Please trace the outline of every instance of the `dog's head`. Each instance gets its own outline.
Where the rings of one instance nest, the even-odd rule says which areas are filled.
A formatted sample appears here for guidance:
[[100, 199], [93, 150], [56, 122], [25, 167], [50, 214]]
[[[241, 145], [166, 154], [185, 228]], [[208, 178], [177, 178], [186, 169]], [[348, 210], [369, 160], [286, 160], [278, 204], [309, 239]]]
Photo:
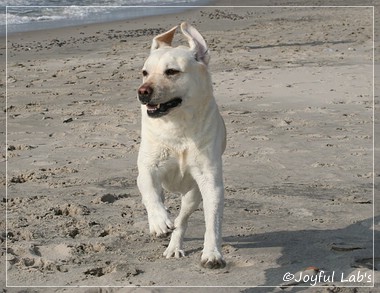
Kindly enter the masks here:
[[[209, 96], [212, 91], [210, 79], [207, 68], [209, 60], [208, 48], [204, 39], [196, 29], [187, 23], [182, 23], [180, 27], [183, 34], [187, 39], [189, 46], [184, 46], [172, 47], [171, 45], [177, 26], [168, 31], [157, 36], [153, 40], [150, 55], [146, 61], [142, 70], [143, 79], [143, 83], [138, 90], [138, 99], [146, 109], [148, 116], [154, 118], [161, 117], [182, 106], [196, 102], [194, 99]], [[200, 104], [198, 100], [197, 104]]]

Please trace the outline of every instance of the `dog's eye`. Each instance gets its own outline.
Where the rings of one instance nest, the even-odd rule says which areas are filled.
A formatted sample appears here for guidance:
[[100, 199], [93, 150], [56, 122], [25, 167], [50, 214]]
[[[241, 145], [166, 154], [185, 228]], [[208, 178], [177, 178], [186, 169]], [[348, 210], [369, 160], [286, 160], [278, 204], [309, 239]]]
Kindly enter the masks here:
[[165, 75], [170, 76], [178, 74], [180, 71], [175, 69], [168, 69], [165, 71]]
[[149, 73], [145, 70], [143, 70], [142, 73], [145, 78], [148, 74]]

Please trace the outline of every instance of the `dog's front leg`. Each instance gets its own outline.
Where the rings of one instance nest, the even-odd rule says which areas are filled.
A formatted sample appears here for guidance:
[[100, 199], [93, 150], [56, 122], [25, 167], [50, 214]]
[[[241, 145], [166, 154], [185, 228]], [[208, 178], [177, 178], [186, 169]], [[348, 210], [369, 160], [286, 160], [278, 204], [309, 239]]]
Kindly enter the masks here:
[[148, 215], [150, 233], [159, 236], [165, 235], [175, 228], [172, 222], [169, 217], [163, 202], [162, 191], [163, 193], [162, 187], [159, 181], [158, 175], [158, 171], [154, 168], [150, 168], [143, 164], [144, 163], [139, 163], [139, 174], [137, 180], [137, 184], [141, 194], [142, 194], [142, 201], [146, 208]]
[[201, 258], [201, 263], [203, 267], [210, 268], [223, 268], [226, 264], [222, 256], [221, 247], [222, 238], [221, 237], [223, 209], [224, 203], [224, 192], [221, 157], [219, 162], [213, 162], [214, 166], [210, 167], [210, 165], [202, 168], [197, 169], [194, 173], [194, 177], [198, 185], [202, 195], [206, 228], [203, 252]]

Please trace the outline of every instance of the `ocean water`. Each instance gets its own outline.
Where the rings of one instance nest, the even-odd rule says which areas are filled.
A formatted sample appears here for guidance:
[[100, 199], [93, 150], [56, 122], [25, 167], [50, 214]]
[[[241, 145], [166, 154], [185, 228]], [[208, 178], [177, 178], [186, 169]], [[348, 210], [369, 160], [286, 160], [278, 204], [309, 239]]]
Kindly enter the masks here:
[[130, 19], [153, 15], [160, 15], [181, 12], [194, 6], [198, 6], [207, 5], [209, 1], [205, 0], [101, 0], [8, 0], [6, 6], [1, 6], [0, 15], [0, 34], [2, 35], [20, 32], [51, 28], [55, 28], [85, 24], [105, 22]]

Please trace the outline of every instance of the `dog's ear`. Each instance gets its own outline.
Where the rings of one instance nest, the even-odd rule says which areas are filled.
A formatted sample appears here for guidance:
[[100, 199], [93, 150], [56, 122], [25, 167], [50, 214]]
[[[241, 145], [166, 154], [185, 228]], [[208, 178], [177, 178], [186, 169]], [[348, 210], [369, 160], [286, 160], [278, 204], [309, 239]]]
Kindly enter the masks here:
[[151, 51], [155, 50], [163, 46], [171, 46], [172, 41], [176, 30], [178, 26], [176, 26], [174, 27], [168, 31], [161, 34], [155, 37], [153, 40], [151, 48]]
[[210, 57], [208, 53], [208, 48], [206, 43], [204, 39], [200, 33], [192, 26], [185, 22], [184, 21], [181, 25], [181, 29], [183, 34], [184, 34], [188, 41], [191, 50], [194, 52], [196, 60], [202, 62], [207, 65], [209, 61]]

